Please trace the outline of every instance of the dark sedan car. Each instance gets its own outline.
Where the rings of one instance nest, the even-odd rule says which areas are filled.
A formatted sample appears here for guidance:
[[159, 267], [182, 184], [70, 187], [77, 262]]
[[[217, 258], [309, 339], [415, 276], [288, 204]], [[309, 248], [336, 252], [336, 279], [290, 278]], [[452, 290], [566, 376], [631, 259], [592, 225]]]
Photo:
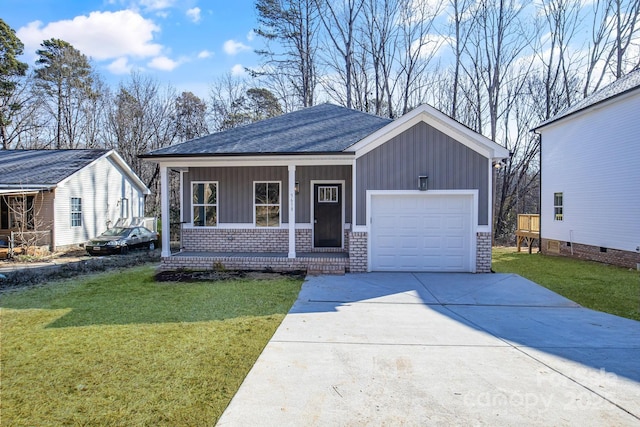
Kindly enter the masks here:
[[125, 254], [132, 248], [147, 248], [150, 250], [154, 250], [158, 242], [158, 234], [149, 230], [144, 227], [115, 227], [106, 231], [102, 234], [86, 243], [85, 248], [90, 255], [97, 255], [118, 253]]

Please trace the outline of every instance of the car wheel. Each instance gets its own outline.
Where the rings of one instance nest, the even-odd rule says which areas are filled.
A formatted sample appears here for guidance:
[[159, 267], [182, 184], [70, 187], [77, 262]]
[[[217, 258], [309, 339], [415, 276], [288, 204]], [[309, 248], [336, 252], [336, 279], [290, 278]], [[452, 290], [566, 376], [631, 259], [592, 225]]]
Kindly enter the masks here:
[[128, 249], [129, 249], [127, 245], [125, 245], [121, 247], [120, 253], [123, 254], [123, 255], [128, 253]]
[[155, 244], [152, 240], [150, 243], [149, 241], [148, 249], [151, 251], [155, 250]]

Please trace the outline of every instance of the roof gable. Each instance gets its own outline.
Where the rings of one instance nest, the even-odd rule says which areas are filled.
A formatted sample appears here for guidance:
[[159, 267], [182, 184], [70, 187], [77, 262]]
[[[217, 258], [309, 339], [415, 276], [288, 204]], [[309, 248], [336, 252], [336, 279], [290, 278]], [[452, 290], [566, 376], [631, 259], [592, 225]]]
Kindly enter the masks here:
[[588, 96], [582, 100], [560, 112], [547, 120], [539, 124], [534, 130], [537, 130], [550, 124], [573, 115], [591, 107], [628, 93], [636, 90], [640, 90], [640, 68], [624, 76], [601, 89]]
[[392, 120], [327, 103], [318, 105], [225, 131], [219, 132], [154, 151], [142, 157], [179, 156], [236, 155], [265, 154], [319, 153], [341, 152], [391, 122]]
[[54, 186], [86, 166], [108, 153], [110, 150], [0, 150], [0, 169], [2, 173], [0, 177], [0, 185], [19, 186]]
[[419, 123], [423, 122], [429, 125], [489, 159], [501, 159], [509, 157], [509, 151], [500, 145], [467, 127], [431, 106], [423, 104], [384, 127], [373, 133], [350, 148], [356, 152], [356, 159], [380, 146]]
[[150, 190], [146, 186], [129, 166], [114, 150], [94, 149], [70, 149], [66, 150], [0, 150], [0, 187], [15, 188], [33, 187], [38, 188], [51, 188], [62, 184], [77, 172], [102, 158], [107, 157], [145, 194], [150, 194]]

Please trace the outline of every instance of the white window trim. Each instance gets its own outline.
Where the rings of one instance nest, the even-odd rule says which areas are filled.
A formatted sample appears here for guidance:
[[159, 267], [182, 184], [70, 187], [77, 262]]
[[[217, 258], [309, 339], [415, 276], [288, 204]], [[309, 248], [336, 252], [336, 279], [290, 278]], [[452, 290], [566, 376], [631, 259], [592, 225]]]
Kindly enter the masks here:
[[[259, 229], [276, 229], [283, 228], [283, 217], [282, 194], [282, 181], [259, 180], [257, 181], [253, 181], [252, 187], [253, 189], [252, 193], [253, 197], [252, 199], [253, 213], [253, 224], [254, 228]], [[270, 227], [272, 226], [258, 226], [256, 223], [256, 206], [277, 206], [273, 204], [261, 204], [257, 205], [255, 201], [256, 197], [256, 184], [259, 183], [274, 184], [278, 184], [279, 188], [278, 197], [279, 217], [279, 222], [278, 226]]]
[[120, 217], [123, 218], [129, 218], [129, 211], [130, 213], [129, 204], [129, 199], [125, 197], [124, 197], [120, 199]]
[[[220, 193], [220, 187], [218, 181], [190, 181], [190, 213], [191, 219], [189, 224], [190, 228], [201, 229], [214, 229], [219, 227], [220, 221], [220, 211], [219, 207]], [[197, 204], [194, 206], [216, 206], [216, 212], [217, 220], [215, 226], [196, 226], [194, 223], [194, 216], [193, 212], [194, 208], [193, 197], [193, 188], [194, 184], [215, 184], [216, 188], [216, 204]]]
[[[553, 219], [554, 221], [563, 222], [564, 220], [564, 192], [554, 192], [553, 195], [554, 199], [553, 202]], [[556, 203], [556, 195], [560, 194], [562, 200], [562, 204], [558, 205]], [[556, 211], [557, 208], [561, 208], [562, 212], [560, 218], [558, 219]]]
[[[326, 185], [318, 185], [318, 192], [316, 195], [318, 203], [339, 203], [338, 192], [338, 188], [339, 188], [337, 184], [330, 184]], [[324, 200], [320, 200], [320, 196], [324, 190], [324, 197], [329, 192], [329, 195], [333, 198]], [[333, 191], [328, 191], [328, 190], [335, 190], [335, 199], [333, 199], [334, 193]]]
[[[82, 198], [80, 197], [70, 197], [70, 224], [71, 228], [80, 227], [82, 227], [83, 220], [82, 209]], [[74, 215], [75, 213], [79, 213], [80, 220], [80, 224], [74, 225], [73, 220], [74, 222]], [[81, 208], [77, 211], [74, 210], [74, 202], [73, 204], [74, 199], [75, 199], [79, 200], [80, 207]]]

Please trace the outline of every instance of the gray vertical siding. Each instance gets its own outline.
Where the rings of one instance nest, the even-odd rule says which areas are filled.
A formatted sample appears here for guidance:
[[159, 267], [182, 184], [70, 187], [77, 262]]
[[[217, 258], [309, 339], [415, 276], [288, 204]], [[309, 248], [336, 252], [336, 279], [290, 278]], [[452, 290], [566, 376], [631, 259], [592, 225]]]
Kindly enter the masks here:
[[188, 172], [184, 174], [184, 221], [191, 222], [191, 183], [195, 181], [218, 181], [218, 222], [223, 223], [253, 223], [253, 181], [281, 181], [281, 223], [288, 223], [288, 199], [287, 195], [288, 183], [288, 171], [286, 167], [245, 167], [189, 168]]
[[[204, 167], [190, 168], [188, 172], [184, 174], [183, 203], [186, 223], [191, 221], [191, 183], [195, 181], [218, 181], [218, 195], [219, 223], [253, 223], [253, 181], [281, 181], [282, 223], [288, 223], [288, 168], [284, 167], [226, 167], [208, 168]], [[310, 180], [345, 180], [344, 194], [345, 212], [345, 221], [350, 224], [352, 200], [351, 184], [352, 178], [351, 166], [337, 166], [300, 166], [296, 168], [296, 179], [300, 184], [300, 192], [296, 198], [296, 223], [310, 223], [311, 198]]]
[[366, 190], [417, 190], [418, 175], [428, 175], [428, 188], [432, 190], [471, 189], [479, 189], [479, 225], [488, 225], [488, 182], [489, 178], [487, 169], [488, 159], [425, 123], [419, 123], [396, 137], [358, 159], [356, 166], [357, 192], [357, 225], [366, 225]]

